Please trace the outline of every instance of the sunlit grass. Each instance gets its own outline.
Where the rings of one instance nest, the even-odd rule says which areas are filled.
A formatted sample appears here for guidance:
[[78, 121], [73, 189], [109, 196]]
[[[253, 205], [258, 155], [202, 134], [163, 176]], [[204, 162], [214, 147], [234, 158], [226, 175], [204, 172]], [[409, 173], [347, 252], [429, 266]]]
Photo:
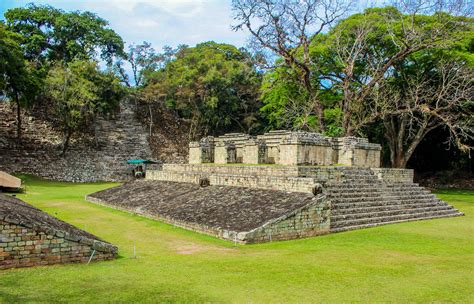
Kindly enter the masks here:
[[[12, 270], [0, 272], [0, 302], [99, 302], [103, 303], [118, 302], [251, 302], [255, 303], [320, 302], [471, 302], [474, 291], [474, 191], [440, 191], [439, 196], [464, 212], [467, 216], [391, 225], [300, 240], [234, 247], [231, 243], [123, 212], [91, 204], [84, 200], [84, 195], [115, 185], [111, 183], [76, 184], [51, 182], [25, 176], [26, 192], [17, 196], [39, 208], [119, 246], [121, 255], [117, 260], [86, 265], [69, 265]], [[134, 246], [138, 255], [134, 259]]]

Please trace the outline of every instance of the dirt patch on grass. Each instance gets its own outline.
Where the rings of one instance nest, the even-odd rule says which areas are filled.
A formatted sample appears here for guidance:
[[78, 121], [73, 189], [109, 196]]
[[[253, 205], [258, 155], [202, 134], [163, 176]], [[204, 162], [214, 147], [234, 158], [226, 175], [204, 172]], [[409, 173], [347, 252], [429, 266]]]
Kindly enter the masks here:
[[210, 245], [196, 243], [192, 242], [175, 241], [169, 243], [170, 250], [182, 255], [189, 255], [201, 253], [205, 252], [214, 253], [235, 253], [238, 251], [237, 248], [229, 248]]

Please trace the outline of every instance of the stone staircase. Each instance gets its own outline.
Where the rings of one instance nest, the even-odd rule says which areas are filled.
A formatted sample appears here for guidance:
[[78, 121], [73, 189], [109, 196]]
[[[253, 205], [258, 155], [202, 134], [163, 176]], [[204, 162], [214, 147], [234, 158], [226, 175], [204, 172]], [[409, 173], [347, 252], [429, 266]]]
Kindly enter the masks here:
[[32, 174], [51, 179], [78, 182], [87, 182], [100, 180], [111, 181], [120, 181], [130, 179], [132, 167], [125, 162], [129, 159], [134, 158], [150, 159], [152, 155], [148, 140], [148, 132], [136, 118], [133, 104], [124, 101], [120, 106], [120, 112], [114, 117], [109, 119], [99, 118], [95, 125], [95, 135], [78, 133], [73, 136], [69, 149], [65, 156], [60, 156], [61, 145], [63, 138], [63, 134], [54, 128], [51, 122], [43, 119], [40, 115], [34, 116], [27, 113], [23, 113], [22, 132], [22, 140], [18, 144], [15, 137], [16, 119], [14, 110], [9, 103], [0, 103], [0, 170], [8, 172], [20, 172]]
[[358, 168], [346, 169], [342, 178], [338, 181], [328, 181], [325, 185], [326, 196], [331, 200], [331, 232], [337, 232], [372, 227], [380, 225], [426, 219], [459, 216], [464, 214], [438, 198], [427, 190], [414, 183], [386, 183], [378, 179], [370, 169]]

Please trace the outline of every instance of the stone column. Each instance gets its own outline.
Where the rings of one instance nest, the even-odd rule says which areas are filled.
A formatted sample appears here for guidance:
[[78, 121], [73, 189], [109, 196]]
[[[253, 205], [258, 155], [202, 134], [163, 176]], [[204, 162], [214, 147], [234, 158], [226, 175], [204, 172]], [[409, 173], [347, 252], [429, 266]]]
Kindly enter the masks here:
[[319, 133], [305, 132], [293, 132], [286, 137], [282, 142], [280, 146], [280, 164], [287, 165], [332, 165], [332, 151], [331, 144], [328, 138]]
[[344, 137], [340, 138], [335, 138], [332, 140], [333, 146], [333, 160], [335, 164], [339, 164], [347, 166], [368, 167], [372, 167], [376, 168], [380, 167], [380, 156], [381, 146], [378, 144], [369, 143], [367, 138], [349, 137]]
[[267, 162], [267, 149], [266, 144], [262, 141], [258, 140], [254, 140], [252, 139], [245, 143], [243, 157], [243, 163], [248, 164], [263, 164]]
[[217, 164], [223, 164], [236, 163], [236, 148], [234, 143], [230, 142], [228, 142], [220, 141], [216, 143], [214, 153], [214, 162]]
[[198, 142], [190, 142], [189, 147], [189, 163], [192, 164], [210, 163], [214, 162], [214, 138], [211, 136], [202, 139]]
[[332, 138], [333, 146], [333, 163], [348, 166], [353, 166], [353, 146], [354, 148], [356, 137], [342, 137], [340, 138]]

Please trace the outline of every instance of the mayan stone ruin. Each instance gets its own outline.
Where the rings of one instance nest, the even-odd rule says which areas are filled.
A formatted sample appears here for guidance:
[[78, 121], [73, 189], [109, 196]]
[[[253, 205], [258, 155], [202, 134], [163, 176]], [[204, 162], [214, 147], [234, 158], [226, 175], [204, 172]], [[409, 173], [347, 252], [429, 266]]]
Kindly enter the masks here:
[[40, 210], [14, 197], [0, 194], [0, 270], [4, 269], [47, 265], [71, 263], [84, 263], [114, 259], [118, 251], [117, 247], [104, 241], [93, 235], [55, 218]]
[[206, 163], [225, 164], [235, 163], [252, 164], [306, 165], [317, 165], [324, 166], [337, 165], [367, 167], [372, 167], [376, 168], [380, 166], [380, 155], [381, 145], [371, 143], [365, 138], [349, 137], [335, 138], [327, 137], [318, 133], [282, 131], [272, 131], [255, 137], [240, 133], [232, 133], [215, 138], [211, 136], [202, 139], [198, 142], [191, 142], [189, 146], [189, 164], [196, 164]]
[[282, 131], [275, 131], [254, 137], [246, 134], [234, 133], [216, 137], [207, 137], [189, 144], [189, 164], [165, 164], [158, 170], [147, 170], [145, 180], [135, 181], [86, 196], [89, 201], [138, 214], [188, 229], [244, 244], [293, 239], [401, 222], [464, 215], [456, 209], [437, 198], [427, 190], [413, 182], [413, 170], [380, 168], [381, 145], [369, 143], [367, 139], [354, 137], [330, 138], [317, 133]]

